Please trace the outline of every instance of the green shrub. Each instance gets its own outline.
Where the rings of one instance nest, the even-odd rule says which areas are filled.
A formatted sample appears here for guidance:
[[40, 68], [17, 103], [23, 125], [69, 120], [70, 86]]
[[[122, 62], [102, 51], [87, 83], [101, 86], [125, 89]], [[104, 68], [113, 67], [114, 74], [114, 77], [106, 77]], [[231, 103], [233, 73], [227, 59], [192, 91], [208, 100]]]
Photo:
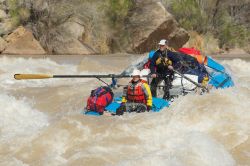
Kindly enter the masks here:
[[205, 1], [197, 0], [176, 0], [171, 2], [171, 6], [170, 8], [172, 12], [181, 26], [190, 31], [195, 31], [200, 34], [204, 34], [211, 33], [219, 39], [219, 43], [220, 47], [232, 47], [237, 46], [244, 47], [250, 40], [249, 33], [250, 35], [250, 30], [243, 25], [239, 25], [233, 18], [229, 13], [229, 7], [224, 6], [225, 4], [220, 3], [216, 3], [216, 1], [210, 0]]
[[173, 13], [176, 17], [176, 18], [181, 25], [183, 27], [188, 30], [194, 30], [200, 33], [204, 33], [207, 31], [208, 21], [208, 17], [206, 14], [200, 7], [196, 0], [177, 0], [172, 2], [172, 8], [171, 8]]
[[131, 9], [133, 5], [133, 1], [131, 0], [107, 0], [107, 13], [109, 17], [110, 22], [115, 26], [124, 22], [124, 20], [128, 14], [129, 10]]
[[243, 47], [246, 45], [250, 38], [249, 33], [250, 35], [250, 30], [246, 27], [243, 25], [237, 24], [231, 17], [227, 11], [223, 10], [221, 10], [217, 17], [217, 22], [215, 27], [216, 31], [217, 29], [216, 34], [220, 42], [220, 47], [232, 47], [236, 46]]
[[17, 26], [21, 24], [23, 24], [28, 21], [28, 20], [30, 16], [30, 10], [26, 8], [21, 6], [18, 1], [19, 0], [8, 0], [7, 3], [9, 8], [9, 12], [11, 17], [12, 23], [13, 26]]

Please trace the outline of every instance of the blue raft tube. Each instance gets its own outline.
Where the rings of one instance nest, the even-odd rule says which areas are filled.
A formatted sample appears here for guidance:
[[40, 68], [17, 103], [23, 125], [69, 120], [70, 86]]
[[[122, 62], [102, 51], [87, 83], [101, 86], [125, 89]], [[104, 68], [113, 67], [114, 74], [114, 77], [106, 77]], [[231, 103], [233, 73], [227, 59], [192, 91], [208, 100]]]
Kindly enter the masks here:
[[215, 87], [216, 88], [224, 88], [233, 87], [234, 85], [233, 79], [232, 78], [228, 72], [226, 71], [225, 67], [220, 64], [213, 59], [211, 57], [207, 56], [207, 64], [206, 66], [210, 69], [209, 74], [210, 79], [209, 84]]

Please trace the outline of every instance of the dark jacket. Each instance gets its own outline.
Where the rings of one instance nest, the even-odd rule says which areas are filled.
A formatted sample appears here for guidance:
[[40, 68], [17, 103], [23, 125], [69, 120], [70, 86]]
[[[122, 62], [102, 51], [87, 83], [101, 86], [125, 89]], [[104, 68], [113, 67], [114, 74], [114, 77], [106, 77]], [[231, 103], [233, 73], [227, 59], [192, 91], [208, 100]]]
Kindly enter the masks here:
[[165, 66], [160, 66], [162, 65], [157, 66], [156, 63], [157, 59], [161, 57], [167, 57], [172, 63], [173, 68], [184, 74], [190, 74], [197, 75], [198, 77], [198, 82], [201, 83], [204, 77], [206, 77], [208, 74], [204, 65], [199, 64], [197, 60], [193, 57], [189, 55], [178, 52], [174, 52], [169, 50], [165, 51], [157, 50], [153, 56], [151, 60], [150, 67], [151, 74], [169, 75], [172, 72]]
[[169, 50], [165, 51], [157, 50], [154, 54], [151, 60], [150, 67], [151, 74], [157, 74], [155, 73], [162, 74], [168, 74], [172, 71], [168, 71], [170, 70], [165, 66], [161, 65], [156, 65], [156, 61], [160, 58], [162, 57], [163, 58], [167, 58], [172, 61], [173, 65], [174, 65], [179, 61], [175, 56], [175, 52], [173, 52]]

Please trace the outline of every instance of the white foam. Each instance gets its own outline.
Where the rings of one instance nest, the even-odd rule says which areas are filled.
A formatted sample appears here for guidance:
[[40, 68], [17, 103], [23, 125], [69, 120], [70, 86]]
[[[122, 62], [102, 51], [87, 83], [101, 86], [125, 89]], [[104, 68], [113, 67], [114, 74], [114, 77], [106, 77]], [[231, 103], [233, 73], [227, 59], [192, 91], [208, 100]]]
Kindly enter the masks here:
[[13, 157], [7, 157], [9, 158], [5, 158], [5, 159], [1, 161], [0, 159], [0, 165], [3, 166], [30, 166], [17, 159]]
[[61, 79], [29, 80], [15, 80], [14, 78], [14, 74], [51, 74], [55, 75], [80, 74], [88, 74], [86, 73], [78, 73], [77, 68], [77, 66], [70, 64], [59, 64], [52, 60], [48, 58], [44, 59], [36, 59], [28, 58], [30, 59], [21, 58], [17, 58], [1, 57], [0, 60], [0, 73], [1, 71], [0, 80], [0, 86], [4, 88], [12, 88], [12, 89], [28, 87], [42, 87], [46, 86], [51, 87], [55, 86], [73, 84], [77, 81], [78, 82], [85, 82], [89, 80], [83, 79], [77, 79], [79, 80], [73, 79]]
[[196, 166], [205, 165], [209, 166], [220, 165], [232, 166], [235, 165], [235, 161], [230, 154], [222, 145], [211, 138], [207, 135], [199, 132], [189, 132], [185, 133], [181, 133], [175, 138], [171, 138], [164, 140], [166, 145], [167, 142], [172, 146], [164, 146], [160, 149], [145, 154], [139, 155], [133, 157], [128, 160], [123, 161], [116, 165], [130, 165], [143, 165], [152, 166], [156, 165], [163, 166], [182, 166], [189, 165]]
[[42, 128], [46, 126], [48, 126], [48, 120], [47, 116], [43, 113], [33, 108], [32, 109], [32, 104], [25, 99], [16, 99], [15, 97], [5, 94], [0, 94], [0, 127], [1, 135], [0, 140], [3, 141], [9, 141], [14, 138], [18, 138], [29, 136], [31, 136], [35, 134]]
[[222, 61], [223, 66], [224, 65], [235, 74], [237, 75], [235, 76], [249, 76], [250, 74], [250, 62], [248, 62], [244, 60], [238, 59], [235, 59], [231, 60], [226, 60]]

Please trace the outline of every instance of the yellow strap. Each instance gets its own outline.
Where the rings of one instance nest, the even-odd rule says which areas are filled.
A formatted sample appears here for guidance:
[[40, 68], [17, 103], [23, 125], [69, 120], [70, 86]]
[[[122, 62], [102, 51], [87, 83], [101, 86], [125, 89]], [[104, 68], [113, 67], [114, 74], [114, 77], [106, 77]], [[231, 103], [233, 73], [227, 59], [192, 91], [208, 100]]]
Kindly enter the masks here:
[[122, 98], [122, 103], [127, 103], [127, 100], [124, 95]]
[[161, 57], [159, 57], [156, 61], [156, 65], [158, 65], [163, 62], [161, 62]]
[[209, 76], [208, 78], [207, 76], [203, 78], [202, 82], [202, 86], [206, 87], [209, 81]]
[[[165, 57], [164, 59], [163, 57], [163, 61], [164, 60], [166, 65], [172, 65], [172, 61]], [[162, 58], [160, 56], [156, 61], [156, 65], [158, 65], [162, 63]]]
[[167, 62], [168, 65], [172, 65], [172, 61], [168, 59]]

